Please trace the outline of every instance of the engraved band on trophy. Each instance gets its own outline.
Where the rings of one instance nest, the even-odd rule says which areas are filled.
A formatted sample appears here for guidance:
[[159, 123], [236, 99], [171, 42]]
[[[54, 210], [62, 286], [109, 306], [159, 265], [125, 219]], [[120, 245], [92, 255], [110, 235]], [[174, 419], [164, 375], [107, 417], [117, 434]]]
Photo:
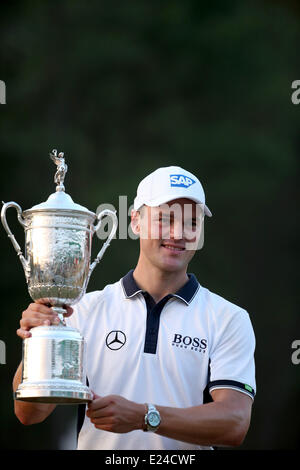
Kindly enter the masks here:
[[[85, 293], [92, 272], [101, 259], [116, 232], [118, 221], [116, 213], [107, 209], [97, 215], [84, 207], [73, 202], [72, 198], [65, 193], [64, 180], [68, 168], [65, 162], [64, 153], [53, 150], [49, 155], [57, 166], [55, 177], [56, 192], [50, 195], [46, 202], [37, 205], [25, 211], [15, 202], [2, 203], [1, 220], [23, 266], [30, 296], [33, 300], [50, 305], [60, 319], [59, 325], [39, 326], [31, 329], [31, 337], [23, 339], [23, 362], [22, 381], [15, 393], [15, 399], [25, 401], [47, 403], [67, 404], [86, 403], [92, 399], [92, 395], [86, 383], [85, 342], [79, 331], [66, 325], [64, 319], [65, 305], [71, 306], [79, 301]], [[112, 216], [113, 224], [109, 237], [103, 245], [95, 260], [90, 265], [92, 238], [99, 228], [104, 216]], [[12, 207], [16, 209], [18, 220], [25, 230], [25, 256], [10, 229], [6, 219], [6, 210]]]

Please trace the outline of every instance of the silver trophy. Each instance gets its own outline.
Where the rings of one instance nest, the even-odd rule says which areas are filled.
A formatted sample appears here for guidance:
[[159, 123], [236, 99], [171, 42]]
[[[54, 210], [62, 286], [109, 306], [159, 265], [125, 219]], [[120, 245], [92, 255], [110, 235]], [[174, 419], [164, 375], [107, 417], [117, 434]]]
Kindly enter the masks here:
[[[57, 166], [54, 180], [57, 185], [56, 192], [50, 195], [47, 201], [23, 212], [20, 206], [14, 202], [3, 203], [1, 214], [1, 221], [16, 251], [23, 266], [30, 296], [35, 301], [50, 305], [60, 319], [59, 325], [39, 326], [31, 329], [31, 336], [23, 341], [23, 363], [22, 380], [15, 394], [15, 399], [32, 402], [72, 404], [89, 402], [93, 396], [86, 384], [85, 355], [85, 342], [78, 330], [66, 326], [64, 319], [66, 305], [70, 306], [78, 302], [85, 293], [92, 272], [101, 259], [116, 232], [118, 221], [115, 212], [106, 209], [97, 215], [84, 207], [73, 202], [72, 198], [65, 193], [64, 180], [67, 170], [63, 153], [53, 150], [49, 155]], [[92, 237], [99, 228], [104, 216], [110, 216], [113, 220], [111, 232], [95, 260], [90, 265]], [[18, 220], [25, 230], [25, 256], [10, 229], [6, 219], [6, 210], [13, 206], [17, 211]]]

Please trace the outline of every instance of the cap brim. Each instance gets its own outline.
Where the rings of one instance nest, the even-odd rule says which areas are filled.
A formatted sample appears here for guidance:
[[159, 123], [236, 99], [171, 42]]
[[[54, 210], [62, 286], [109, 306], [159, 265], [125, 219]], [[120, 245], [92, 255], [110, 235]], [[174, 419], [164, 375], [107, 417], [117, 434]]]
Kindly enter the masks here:
[[[158, 198], [150, 201], [144, 201], [143, 203], [137, 204], [133, 204], [135, 205], [134, 210], [139, 210], [144, 204], [150, 207], [156, 207], [169, 202], [175, 200], [183, 198], [189, 199], [199, 204], [203, 204], [203, 202], [198, 199], [190, 197], [188, 197], [185, 195], [179, 195], [176, 197], [174, 197], [174, 193], [166, 196]], [[204, 203], [204, 212], [206, 216], [211, 217], [212, 217], [212, 214], [209, 208]]]
[[205, 215], [209, 217], [212, 217], [213, 215], [210, 210], [207, 206], [206, 204], [204, 207], [204, 209]]

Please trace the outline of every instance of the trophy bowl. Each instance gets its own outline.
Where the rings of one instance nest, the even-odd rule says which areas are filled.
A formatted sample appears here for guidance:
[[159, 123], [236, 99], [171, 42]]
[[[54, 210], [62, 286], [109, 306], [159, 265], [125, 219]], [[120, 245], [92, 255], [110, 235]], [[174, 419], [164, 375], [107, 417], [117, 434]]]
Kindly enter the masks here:
[[[1, 221], [16, 251], [23, 266], [30, 296], [34, 301], [51, 306], [60, 319], [59, 325], [39, 326], [31, 329], [31, 337], [23, 339], [22, 360], [22, 380], [14, 395], [16, 400], [45, 403], [69, 404], [84, 403], [92, 401], [92, 395], [86, 383], [85, 341], [79, 331], [66, 325], [64, 320], [65, 308], [78, 302], [85, 293], [92, 272], [101, 259], [116, 231], [118, 222], [115, 212], [106, 209], [97, 215], [84, 207], [74, 203], [71, 197], [65, 193], [64, 182], [67, 166], [62, 152], [58, 154], [54, 149], [50, 155], [58, 167], [54, 179], [57, 185], [56, 192], [50, 195], [47, 201], [23, 212], [20, 206], [14, 202], [3, 203], [1, 214]], [[113, 218], [113, 226], [108, 238], [92, 264], [91, 257], [92, 238], [106, 216]], [[12, 207], [16, 209], [19, 223], [23, 226], [25, 233], [25, 256], [6, 222], [6, 210]], [[93, 225], [97, 219], [97, 226]]]

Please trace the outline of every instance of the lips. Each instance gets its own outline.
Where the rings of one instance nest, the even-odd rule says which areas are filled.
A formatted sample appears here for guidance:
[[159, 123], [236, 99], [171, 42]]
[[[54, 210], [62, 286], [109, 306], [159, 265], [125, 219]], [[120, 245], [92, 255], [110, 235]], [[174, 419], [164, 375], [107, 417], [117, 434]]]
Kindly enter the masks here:
[[174, 252], [180, 252], [185, 251], [185, 246], [181, 245], [177, 245], [173, 243], [165, 242], [163, 242], [162, 245], [164, 248]]

